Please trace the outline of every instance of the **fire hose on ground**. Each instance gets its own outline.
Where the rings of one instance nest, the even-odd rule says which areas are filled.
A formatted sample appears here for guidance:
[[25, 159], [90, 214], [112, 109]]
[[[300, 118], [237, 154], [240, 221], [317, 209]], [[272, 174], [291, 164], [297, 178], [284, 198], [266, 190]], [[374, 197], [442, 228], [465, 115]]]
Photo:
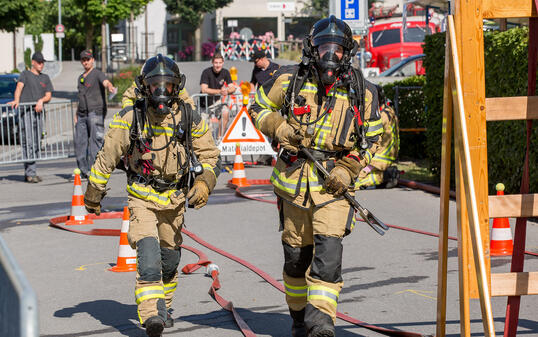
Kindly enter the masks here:
[[[189, 274], [202, 267], [206, 267], [206, 274], [212, 278], [212, 283], [209, 290], [210, 296], [224, 309], [232, 313], [235, 321], [242, 333], [246, 337], [255, 337], [256, 335], [235, 309], [232, 302], [228, 301], [218, 294], [218, 290], [222, 288], [218, 277], [219, 273], [219, 269], [217, 265], [208, 260], [207, 256], [199, 250], [183, 244], [181, 247], [197, 255], [199, 259], [196, 263], [185, 265], [182, 269], [182, 273]], [[199, 244], [217, 253], [242, 265], [255, 273], [279, 291], [285, 292], [283, 285], [268, 274], [246, 261], [214, 246], [203, 240], [192, 232], [182, 229], [182, 233], [186, 235]], [[338, 312], [337, 317], [347, 322], [387, 336], [416, 337], [425, 336], [418, 333], [384, 328], [358, 320], [342, 313]], [[50, 226], [80, 234], [102, 236], [120, 236], [120, 230], [116, 229], [100, 229], [98, 228], [87, 231], [71, 229], [70, 226], [63, 226], [60, 224], [66, 222], [69, 216], [61, 216], [50, 220]], [[276, 204], [276, 200], [272, 200], [262, 199], [263, 194], [250, 194], [246, 193], [239, 188], [233, 185], [228, 185], [234, 189], [237, 196], [252, 200]], [[405, 180], [401, 180], [400, 184], [412, 188], [422, 189], [429, 192], [436, 193], [436, 188], [432, 186]], [[412, 232], [420, 234], [438, 237], [438, 234], [419, 230], [401, 226], [386, 224], [388, 227]], [[105, 219], [122, 218], [122, 212], [107, 212], [100, 215], [101, 216], [89, 215], [93, 219]], [[249, 180], [250, 184], [255, 186], [266, 185], [270, 184], [269, 180]], [[525, 251], [529, 255], [538, 256], [537, 253]], [[458, 240], [454, 237], [449, 237], [450, 240]], [[356, 218], [356, 220], [365, 222], [363, 219]]]

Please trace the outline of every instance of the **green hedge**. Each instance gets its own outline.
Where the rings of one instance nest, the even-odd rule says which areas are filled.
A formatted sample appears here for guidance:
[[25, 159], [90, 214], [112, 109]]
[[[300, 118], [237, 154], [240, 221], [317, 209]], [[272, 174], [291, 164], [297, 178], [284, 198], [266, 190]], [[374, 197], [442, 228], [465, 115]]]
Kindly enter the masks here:
[[[424, 110], [424, 97], [422, 88], [425, 82], [425, 76], [415, 76], [403, 80], [384, 85], [383, 87], [386, 97], [390, 98], [394, 104], [398, 103], [399, 124], [400, 128], [420, 128], [425, 127]], [[400, 131], [400, 147], [399, 158], [425, 158], [425, 154], [423, 150], [426, 140], [425, 132], [404, 132]], [[420, 89], [412, 89], [409, 87], [420, 87]], [[396, 98], [396, 87], [398, 87], [398, 93]]]
[[[527, 96], [528, 28], [515, 28], [504, 32], [488, 32], [484, 33], [486, 97]], [[495, 183], [501, 182], [505, 184], [507, 193], [519, 193], [526, 140], [526, 121], [511, 121], [509, 122], [487, 122], [489, 193], [493, 195]], [[427, 141], [425, 149], [431, 166], [431, 172], [439, 176], [441, 161], [441, 127], [442, 117], [445, 37], [444, 32], [426, 37], [424, 49], [426, 56], [424, 63], [426, 70], [426, 83], [424, 87], [425, 105], [425, 121], [427, 129], [426, 135]], [[535, 121], [531, 136], [530, 159], [530, 191], [538, 191], [538, 128]]]
[[122, 97], [125, 90], [129, 88], [132, 84], [136, 76], [140, 74], [141, 66], [133, 66], [124, 68], [114, 74], [112, 81], [113, 85], [118, 88], [118, 92], [114, 97], [112, 101], [117, 102], [121, 102]]

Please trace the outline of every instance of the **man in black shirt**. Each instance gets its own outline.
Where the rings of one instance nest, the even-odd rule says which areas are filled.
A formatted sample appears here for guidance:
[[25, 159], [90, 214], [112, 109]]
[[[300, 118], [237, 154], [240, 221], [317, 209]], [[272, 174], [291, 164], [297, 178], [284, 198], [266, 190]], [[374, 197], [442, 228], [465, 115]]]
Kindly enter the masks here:
[[250, 61], [255, 64], [252, 74], [250, 83], [252, 84], [252, 90], [255, 90], [257, 85], [259, 86], [271, 78], [274, 73], [279, 69], [279, 65], [270, 61], [267, 57], [266, 50], [256, 49], [251, 57]]
[[[250, 82], [251, 84], [251, 91], [254, 91], [265, 82], [271, 78], [274, 73], [278, 70], [280, 66], [275, 63], [270, 61], [267, 57], [266, 51], [259, 49], [255, 49], [251, 57], [250, 61], [255, 63]], [[261, 155], [258, 160], [266, 164], [267, 165], [271, 165], [273, 161], [273, 156], [269, 155]], [[270, 139], [269, 139], [275, 152], [277, 152], [277, 143]]]
[[77, 84], [79, 103], [76, 115], [75, 138], [75, 150], [78, 168], [80, 169], [82, 178], [86, 178], [98, 152], [102, 146], [104, 139], [104, 119], [107, 111], [105, 95], [105, 87], [111, 93], [116, 93], [117, 89], [112, 84], [100, 70], [95, 68], [93, 55], [90, 50], [83, 50], [80, 55], [82, 65], [85, 72], [78, 77]]
[[35, 52], [32, 57], [31, 61], [32, 65], [31, 69], [23, 71], [20, 76], [17, 84], [14, 96], [14, 100], [8, 103], [15, 109], [19, 108], [20, 103], [36, 103], [32, 105], [23, 104], [19, 110], [20, 115], [21, 139], [21, 143], [24, 159], [31, 160], [24, 163], [25, 171], [25, 181], [29, 183], [37, 183], [43, 180], [37, 174], [35, 161], [40, 155], [40, 142], [43, 130], [44, 108], [44, 103], [50, 101], [53, 88], [52, 84], [48, 75], [42, 73], [45, 61], [41, 52]]
[[221, 54], [216, 53], [212, 58], [212, 66], [203, 71], [200, 79], [201, 93], [206, 93], [213, 96], [208, 97], [208, 113], [213, 114], [219, 119], [219, 127], [217, 133], [217, 140], [224, 134], [229, 118], [229, 110], [225, 101], [226, 96], [233, 93], [236, 89], [232, 81], [229, 71], [223, 67], [224, 59]]

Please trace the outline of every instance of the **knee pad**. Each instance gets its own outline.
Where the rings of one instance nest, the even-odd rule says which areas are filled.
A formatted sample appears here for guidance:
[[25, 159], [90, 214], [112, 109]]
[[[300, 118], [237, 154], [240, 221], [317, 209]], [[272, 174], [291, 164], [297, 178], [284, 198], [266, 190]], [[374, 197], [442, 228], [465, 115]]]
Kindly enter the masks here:
[[137, 268], [139, 275], [141, 281], [150, 281], [152, 282], [161, 280], [161, 254], [159, 242], [155, 237], [146, 237], [136, 242], [137, 250]]
[[310, 276], [316, 279], [331, 283], [342, 282], [341, 269], [342, 254], [343, 250], [342, 242], [342, 238], [325, 236], [323, 235], [314, 235], [315, 251], [312, 264], [310, 271]]
[[311, 245], [303, 247], [293, 247], [283, 241], [284, 255], [285, 260], [284, 267], [284, 271], [288, 276], [296, 278], [300, 278], [305, 276], [305, 273], [312, 261], [313, 251], [313, 246]]
[[174, 249], [161, 248], [162, 272], [162, 277], [164, 282], [171, 280], [174, 276], [177, 270], [180, 260], [181, 252], [180, 248]]

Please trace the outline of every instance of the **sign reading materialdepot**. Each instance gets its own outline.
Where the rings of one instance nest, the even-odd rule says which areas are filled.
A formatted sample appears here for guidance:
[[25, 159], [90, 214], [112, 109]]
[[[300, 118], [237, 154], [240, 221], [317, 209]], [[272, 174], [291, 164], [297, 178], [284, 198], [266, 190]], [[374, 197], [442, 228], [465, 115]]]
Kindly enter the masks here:
[[221, 155], [235, 155], [236, 149], [236, 144], [240, 143], [241, 155], [268, 154], [272, 155], [276, 154], [267, 140], [261, 132], [257, 129], [256, 129], [249, 116], [245, 107], [244, 106], [236, 117], [235, 117], [218, 146], [221, 152]]

